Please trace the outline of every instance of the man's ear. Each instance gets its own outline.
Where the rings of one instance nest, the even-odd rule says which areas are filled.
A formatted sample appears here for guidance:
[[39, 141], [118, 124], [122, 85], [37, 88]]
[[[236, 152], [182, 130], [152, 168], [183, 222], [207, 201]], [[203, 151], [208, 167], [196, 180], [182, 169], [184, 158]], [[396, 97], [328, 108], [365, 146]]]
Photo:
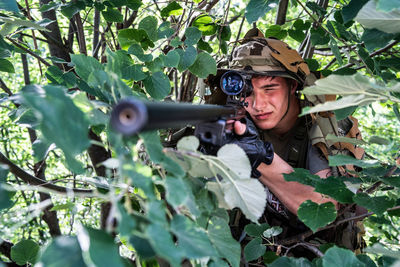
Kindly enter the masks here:
[[292, 79], [290, 83], [290, 88], [291, 94], [294, 94], [295, 93], [297, 88], [298, 88], [298, 83], [297, 81]]

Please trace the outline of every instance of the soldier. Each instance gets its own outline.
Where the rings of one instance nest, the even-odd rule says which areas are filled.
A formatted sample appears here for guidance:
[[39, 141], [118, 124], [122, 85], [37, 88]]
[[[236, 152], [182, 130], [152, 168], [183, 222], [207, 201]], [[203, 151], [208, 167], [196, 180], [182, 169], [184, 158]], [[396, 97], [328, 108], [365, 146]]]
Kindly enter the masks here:
[[[334, 200], [314, 191], [312, 187], [295, 182], [286, 182], [282, 174], [292, 173], [293, 168], [304, 168], [323, 179], [332, 175], [332, 170], [329, 166], [321, 146], [314, 146], [312, 140], [319, 126], [313, 123], [310, 116], [299, 117], [302, 107], [310, 104], [299, 98], [299, 91], [316, 76], [310, 73], [307, 65], [298, 53], [283, 42], [275, 39], [266, 39], [258, 30], [254, 29], [242, 40], [241, 45], [234, 50], [230, 68], [223, 71], [235, 71], [247, 79], [246, 83], [252, 87], [251, 94], [246, 97], [248, 118], [246, 123], [239, 121], [233, 122], [236, 135], [229, 142], [236, 143], [245, 150], [250, 160], [253, 170], [253, 177], [257, 177], [266, 186], [267, 194], [267, 205], [265, 218], [270, 225], [280, 225], [283, 229], [283, 233], [278, 237], [282, 239], [298, 235], [309, 230], [297, 218], [297, 210], [303, 201], [310, 200], [316, 203], [332, 202], [338, 210], [339, 204]], [[320, 234], [326, 242], [333, 242], [355, 250], [357, 241], [354, 235], [344, 237], [343, 233], [346, 229], [342, 228], [338, 234], [334, 231]], [[353, 232], [352, 228], [348, 226], [348, 231]]]

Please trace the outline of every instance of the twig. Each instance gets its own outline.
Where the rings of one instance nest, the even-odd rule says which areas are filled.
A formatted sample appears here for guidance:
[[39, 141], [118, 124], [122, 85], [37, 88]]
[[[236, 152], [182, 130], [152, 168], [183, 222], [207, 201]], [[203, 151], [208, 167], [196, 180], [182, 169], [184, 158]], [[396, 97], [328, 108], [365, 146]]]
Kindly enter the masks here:
[[293, 249], [299, 246], [305, 247], [306, 248], [312, 252], [317, 256], [319, 257], [323, 257], [324, 255], [316, 246], [302, 242], [303, 243], [298, 243], [288, 248], [284, 255], [287, 256], [287, 255], [291, 249]]
[[12, 92], [7, 86], [1, 78], [0, 79], [0, 88], [1, 88], [10, 96], [14, 95], [13, 94]]
[[5, 37], [10, 41], [14, 44], [14, 45], [23, 50], [29, 54], [36, 58], [41, 62], [47, 66], [49, 67], [52, 65], [46, 61], [41, 57], [36, 54], [30, 50], [21, 45], [17, 42], [11, 38], [9, 37]]

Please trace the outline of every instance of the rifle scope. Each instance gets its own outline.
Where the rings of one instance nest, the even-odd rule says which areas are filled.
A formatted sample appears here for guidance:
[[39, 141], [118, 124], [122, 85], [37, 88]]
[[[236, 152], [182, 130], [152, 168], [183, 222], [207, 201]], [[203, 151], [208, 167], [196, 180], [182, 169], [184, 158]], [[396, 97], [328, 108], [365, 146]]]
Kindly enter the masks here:
[[111, 125], [113, 129], [127, 136], [133, 135], [139, 132], [158, 129], [179, 128], [189, 125], [196, 125], [205, 122], [216, 121], [222, 118], [226, 118], [244, 113], [246, 111], [230, 106], [208, 105], [195, 105], [187, 103], [161, 102], [156, 102], [142, 101], [132, 98], [124, 99], [114, 107], [111, 114]]

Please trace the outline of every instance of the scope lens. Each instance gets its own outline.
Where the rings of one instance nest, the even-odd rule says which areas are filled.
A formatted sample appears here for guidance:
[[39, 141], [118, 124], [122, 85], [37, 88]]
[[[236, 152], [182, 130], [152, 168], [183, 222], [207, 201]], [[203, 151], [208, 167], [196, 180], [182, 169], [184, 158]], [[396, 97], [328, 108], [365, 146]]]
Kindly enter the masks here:
[[228, 71], [222, 75], [220, 83], [221, 87], [221, 88], [225, 94], [230, 95], [238, 95], [243, 89], [245, 85], [245, 83], [244, 79], [238, 72], [234, 71]]

